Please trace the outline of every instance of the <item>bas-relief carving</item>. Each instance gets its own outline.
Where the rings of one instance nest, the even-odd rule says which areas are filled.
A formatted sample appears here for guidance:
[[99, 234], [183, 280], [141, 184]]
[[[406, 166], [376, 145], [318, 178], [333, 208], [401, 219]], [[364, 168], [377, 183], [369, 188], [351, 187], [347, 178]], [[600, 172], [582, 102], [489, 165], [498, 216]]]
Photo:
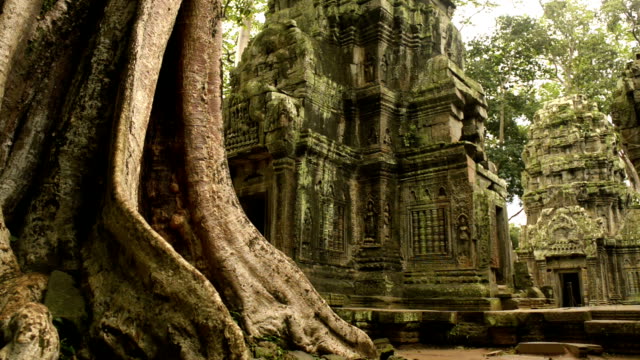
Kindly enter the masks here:
[[392, 144], [391, 130], [388, 128], [386, 128], [385, 131], [383, 143], [384, 145], [391, 146]]
[[366, 207], [364, 213], [364, 239], [363, 243], [366, 245], [373, 245], [378, 243], [377, 231], [378, 215], [376, 210], [375, 203], [373, 199], [369, 199], [366, 203]]
[[413, 209], [411, 212], [411, 232], [413, 243], [413, 256], [430, 255], [443, 255], [448, 253], [449, 248], [448, 225], [446, 208], [440, 207], [433, 208]]
[[300, 255], [302, 259], [311, 259], [312, 252], [311, 245], [313, 242], [314, 229], [313, 228], [313, 220], [310, 209], [306, 207], [304, 214], [301, 239]]
[[369, 145], [373, 145], [378, 144], [378, 129], [374, 126], [372, 126], [369, 131], [369, 133], [367, 139]]
[[458, 254], [457, 261], [459, 265], [466, 266], [473, 266], [476, 256], [476, 245], [472, 238], [470, 226], [468, 218], [466, 215], [463, 214], [458, 217], [457, 224], [457, 242]]
[[227, 125], [225, 129], [225, 144], [227, 149], [231, 150], [246, 146], [254, 145], [258, 143], [259, 136], [258, 132], [260, 128], [256, 122], [252, 122], [249, 116], [249, 101], [234, 100], [226, 110], [226, 121]]
[[[346, 255], [346, 227], [348, 183], [345, 175], [335, 167], [327, 164], [306, 166], [305, 177], [300, 180], [313, 178], [312, 182], [308, 180], [302, 182], [307, 183], [313, 182], [313, 186], [308, 186], [304, 193], [306, 201], [316, 205], [315, 211], [317, 222], [317, 226], [309, 244], [311, 251], [311, 258], [318, 261], [333, 262], [344, 259]], [[300, 191], [299, 196], [304, 195]]]
[[364, 68], [364, 82], [366, 83], [370, 83], [374, 81], [375, 79], [375, 64], [376, 58], [372, 55], [367, 53], [365, 57]]
[[388, 72], [389, 62], [387, 54], [384, 54], [380, 64], [380, 79], [382, 84], [386, 83], [387, 73]]
[[392, 221], [391, 212], [391, 208], [390, 204], [386, 201], [383, 211], [383, 234], [385, 242], [388, 242], [390, 238], [391, 234], [391, 227]]
[[631, 296], [636, 296], [640, 295], [640, 264], [637, 262], [634, 263], [632, 260], [627, 257], [623, 261], [623, 265], [624, 273], [626, 277], [626, 286], [627, 294]]
[[265, 119], [267, 120], [264, 131], [272, 131], [279, 128], [283, 128], [288, 127], [291, 123], [291, 129], [296, 129], [299, 125], [299, 119], [301, 116], [300, 111], [301, 111], [299, 102], [291, 97], [283, 94], [273, 92], [268, 95], [269, 100], [266, 106], [268, 110]]
[[417, 183], [409, 192], [409, 202], [407, 206], [407, 211], [409, 219], [409, 228], [408, 235], [412, 256], [447, 256], [450, 252], [452, 247], [450, 236], [451, 232], [449, 199], [446, 191], [443, 187], [435, 185], [437, 197], [433, 200], [431, 192], [425, 183]]

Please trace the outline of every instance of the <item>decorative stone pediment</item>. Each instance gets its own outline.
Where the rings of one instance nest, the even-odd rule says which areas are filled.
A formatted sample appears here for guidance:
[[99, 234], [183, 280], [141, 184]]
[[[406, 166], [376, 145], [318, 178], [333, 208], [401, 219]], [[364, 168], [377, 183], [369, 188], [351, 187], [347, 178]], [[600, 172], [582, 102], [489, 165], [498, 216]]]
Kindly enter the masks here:
[[591, 218], [584, 208], [577, 206], [572, 206], [543, 210], [536, 224], [526, 226], [529, 244], [525, 244], [532, 250], [536, 260], [543, 260], [549, 257], [559, 257], [580, 255], [590, 257], [596, 257], [596, 239], [603, 236], [603, 230], [596, 220]]

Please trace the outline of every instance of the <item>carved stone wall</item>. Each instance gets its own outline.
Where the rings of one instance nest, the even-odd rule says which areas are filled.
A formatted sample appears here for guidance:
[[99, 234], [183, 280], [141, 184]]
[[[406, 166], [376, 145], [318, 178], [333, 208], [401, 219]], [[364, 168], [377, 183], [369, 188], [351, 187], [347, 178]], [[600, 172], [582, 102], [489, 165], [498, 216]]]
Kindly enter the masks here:
[[536, 114], [529, 131], [529, 140], [523, 153], [525, 168], [522, 179], [526, 190], [523, 199], [528, 223], [524, 230], [518, 251], [520, 259], [526, 261], [536, 286], [554, 295], [557, 306], [589, 305], [635, 301], [638, 283], [633, 274], [640, 249], [639, 238], [633, 218], [637, 210], [631, 208], [636, 194], [623, 182], [626, 178], [625, 165], [617, 135], [613, 127], [595, 105], [582, 96], [578, 95], [547, 102]]
[[481, 87], [462, 72], [462, 45], [458, 31], [451, 25], [452, 2], [444, 0], [374, 1], [278, 0], [270, 2], [264, 30], [251, 42], [232, 78], [231, 94], [225, 101], [225, 137], [234, 184], [243, 204], [265, 210], [262, 215], [251, 210], [269, 240], [300, 264], [318, 290], [334, 305], [356, 305], [425, 307], [439, 301], [461, 309], [495, 308], [498, 285], [511, 285], [511, 250], [506, 219], [505, 183], [490, 171], [484, 148], [484, 125], [486, 105]]

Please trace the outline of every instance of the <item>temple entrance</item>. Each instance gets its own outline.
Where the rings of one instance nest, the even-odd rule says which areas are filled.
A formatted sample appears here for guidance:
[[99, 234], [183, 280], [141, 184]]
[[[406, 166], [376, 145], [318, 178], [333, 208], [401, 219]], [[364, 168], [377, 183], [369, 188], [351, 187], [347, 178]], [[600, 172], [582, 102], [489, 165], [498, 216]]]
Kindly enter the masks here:
[[267, 226], [267, 208], [266, 193], [258, 193], [242, 196], [239, 199], [242, 207], [249, 219], [260, 232], [268, 241]]
[[508, 226], [506, 222], [506, 217], [502, 207], [497, 206], [495, 207], [496, 221], [496, 240], [493, 244], [493, 250], [496, 268], [495, 269], [496, 282], [500, 285], [505, 285], [506, 281], [504, 272], [505, 264], [505, 260], [503, 254], [504, 248], [506, 243]]
[[562, 291], [561, 298], [563, 307], [571, 307], [582, 306], [582, 299], [580, 285], [579, 276], [578, 272], [570, 272], [566, 273], [561, 273], [560, 276]]

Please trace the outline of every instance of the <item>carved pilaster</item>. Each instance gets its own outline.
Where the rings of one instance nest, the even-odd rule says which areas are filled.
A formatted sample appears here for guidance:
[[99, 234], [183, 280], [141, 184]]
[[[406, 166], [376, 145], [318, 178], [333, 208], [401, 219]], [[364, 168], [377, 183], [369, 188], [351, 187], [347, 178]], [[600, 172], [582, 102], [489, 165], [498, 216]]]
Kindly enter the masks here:
[[291, 219], [295, 219], [295, 194], [287, 189], [294, 189], [297, 187], [296, 180], [296, 171], [295, 160], [288, 158], [273, 160], [274, 176], [274, 182], [271, 191], [272, 197], [269, 206], [272, 220], [271, 233], [272, 243], [290, 257], [295, 257], [295, 250], [299, 241], [297, 241], [297, 228], [292, 224]]

